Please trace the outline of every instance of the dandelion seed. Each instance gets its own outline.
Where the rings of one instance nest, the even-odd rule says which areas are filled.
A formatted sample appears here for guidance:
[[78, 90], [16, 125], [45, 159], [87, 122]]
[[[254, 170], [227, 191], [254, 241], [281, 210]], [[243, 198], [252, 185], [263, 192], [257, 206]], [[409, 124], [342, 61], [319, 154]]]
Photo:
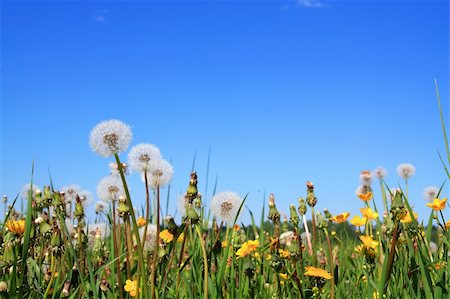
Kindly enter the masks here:
[[97, 194], [100, 199], [104, 201], [118, 201], [120, 196], [124, 196], [123, 184], [121, 180], [116, 176], [109, 176], [104, 178], [99, 182], [99, 183], [97, 187]]
[[372, 182], [372, 175], [370, 171], [366, 170], [364, 171], [362, 171], [360, 175], [360, 180], [361, 184], [366, 186], [370, 186]]
[[399, 176], [405, 179], [408, 179], [415, 175], [415, 168], [412, 164], [404, 163], [402, 164], [400, 164], [397, 168], [397, 172]]
[[432, 201], [438, 196], [439, 190], [437, 187], [433, 186], [429, 186], [424, 189], [423, 194], [424, 198], [428, 201]]
[[387, 176], [387, 171], [384, 167], [380, 166], [376, 168], [372, 173], [373, 176], [379, 179], [385, 179], [383, 178]]
[[[154, 250], [157, 244], [156, 231], [157, 230], [156, 225], [152, 224], [148, 224], [147, 227], [147, 234], [145, 240], [144, 251], [150, 252]], [[145, 226], [139, 229], [139, 233], [141, 240], [142, 243], [144, 239], [144, 234]]]
[[106, 209], [107, 205], [107, 203], [101, 200], [102, 201], [97, 201], [95, 207], [95, 213], [97, 214], [101, 213]]
[[145, 172], [150, 170], [152, 160], [153, 161], [157, 161], [162, 159], [160, 151], [155, 145], [143, 143], [132, 147], [129, 153], [128, 158], [128, 162], [132, 170], [140, 173]]
[[[26, 200], [28, 200], [30, 188], [31, 188], [31, 184], [29, 183], [23, 186], [21, 190], [21, 197]], [[40, 192], [40, 187], [34, 184], [32, 186], [32, 198], [34, 198], [36, 194]]]
[[231, 224], [235, 219], [242, 201], [238, 194], [234, 192], [227, 191], [225, 192], [218, 193], [212, 198], [211, 205], [211, 211], [214, 217], [219, 218]]
[[117, 120], [108, 120], [100, 123], [94, 127], [90, 134], [90, 145], [94, 152], [95, 152], [101, 156], [106, 157], [114, 155], [122, 152], [126, 150], [132, 138], [132, 133], [130, 127], [121, 121]]
[[[154, 188], [159, 187], [163, 187], [169, 184], [173, 177], [173, 173], [174, 173], [172, 165], [166, 160], [162, 159], [162, 160], [151, 161], [150, 165], [150, 169], [147, 173], [147, 177], [150, 187]], [[141, 177], [143, 181], [145, 181], [144, 177], [144, 173], [142, 173]]]

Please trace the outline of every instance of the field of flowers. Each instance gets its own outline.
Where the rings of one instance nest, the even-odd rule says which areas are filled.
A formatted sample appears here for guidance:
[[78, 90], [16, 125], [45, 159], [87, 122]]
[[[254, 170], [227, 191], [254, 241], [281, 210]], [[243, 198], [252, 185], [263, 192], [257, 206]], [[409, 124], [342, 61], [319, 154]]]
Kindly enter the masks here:
[[[444, 217], [443, 210], [450, 208], [447, 199], [440, 196], [442, 187], [426, 189], [430, 214], [427, 222], [421, 223], [409, 204], [408, 179], [416, 172], [411, 164], [400, 164], [396, 172], [405, 180], [402, 188], [390, 188], [384, 180], [385, 170], [362, 171], [355, 201], [360, 200], [361, 215], [351, 215], [343, 210], [338, 214], [318, 210], [314, 184], [307, 181], [303, 197], [290, 205], [289, 217], [283, 217], [277, 208], [275, 195], [271, 194], [262, 208], [262, 218], [255, 220], [251, 214], [252, 224], [246, 227], [237, 221], [247, 199], [233, 192], [216, 193], [208, 204], [211, 210], [206, 210], [198, 186], [196, 171], [186, 178], [187, 191], [180, 199], [178, 206], [183, 219], [179, 224], [169, 215], [162, 216], [160, 204], [160, 189], [169, 184], [173, 174], [172, 165], [163, 158], [158, 148], [150, 144], [139, 144], [130, 149], [126, 163], [118, 155], [128, 150], [132, 134], [129, 126], [118, 120], [100, 122], [91, 132], [90, 144], [94, 152], [105, 157], [113, 156], [116, 162], [111, 165], [111, 175], [101, 180], [97, 188], [97, 195], [102, 201], [97, 203], [95, 221], [87, 221], [85, 208], [88, 196], [75, 185], [56, 190], [51, 184], [40, 189], [31, 182], [25, 188], [26, 208], [23, 214], [16, 208], [18, 199], [4, 198], [6, 215], [0, 224], [0, 295], [4, 298], [279, 298], [450, 298], [450, 220]], [[128, 189], [126, 175], [129, 170], [140, 173], [146, 193], [146, 208], [138, 216]], [[449, 179], [450, 156], [443, 117], [441, 113], [447, 157], [441, 161]], [[382, 196], [377, 207], [372, 188], [380, 188]]]

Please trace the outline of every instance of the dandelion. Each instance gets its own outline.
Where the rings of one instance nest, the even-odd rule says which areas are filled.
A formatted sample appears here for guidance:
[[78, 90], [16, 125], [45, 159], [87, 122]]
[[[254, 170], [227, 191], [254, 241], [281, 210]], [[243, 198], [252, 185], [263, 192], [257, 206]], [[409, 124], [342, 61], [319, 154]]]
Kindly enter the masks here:
[[288, 279], [288, 275], [285, 273], [280, 273], [278, 274], [281, 279], [283, 280], [287, 280]]
[[429, 207], [433, 209], [435, 211], [440, 211], [444, 209], [446, 205], [447, 199], [448, 198], [443, 199], [435, 198], [432, 203], [427, 203], [427, 207]]
[[373, 194], [369, 185], [361, 185], [355, 190], [355, 193], [362, 201], [366, 202], [373, 198]]
[[375, 212], [370, 208], [360, 208], [360, 210], [363, 216], [369, 220], [373, 220], [377, 219], [379, 214], [376, 212]]
[[294, 232], [292, 231], [287, 231], [283, 233], [280, 236], [279, 241], [280, 239], [280, 244], [283, 245], [289, 244], [291, 243], [294, 236]]
[[124, 194], [122, 181], [116, 176], [109, 176], [104, 178], [99, 182], [99, 183], [97, 187], [97, 194], [100, 199], [104, 201], [118, 201], [120, 196], [123, 196]]
[[101, 156], [106, 157], [116, 154], [120, 153], [126, 150], [130, 142], [132, 137], [132, 133], [130, 127], [121, 121], [117, 120], [108, 120], [100, 123], [94, 127], [90, 134], [90, 145], [94, 152], [95, 152]]
[[165, 243], [170, 243], [173, 239], [174, 237], [172, 233], [171, 233], [166, 229], [161, 232], [160, 232], [159, 236], [164, 242]]
[[39, 192], [40, 192], [40, 187], [34, 184], [32, 185], [31, 184], [29, 183], [23, 186], [21, 190], [21, 197], [26, 200], [28, 200], [29, 196], [29, 194], [31, 187], [32, 186], [32, 198], [34, 198], [35, 194]]
[[147, 223], [144, 217], [138, 217], [138, 219], [136, 220], [138, 227], [141, 227], [147, 224]]
[[80, 194], [81, 190], [81, 189], [78, 185], [72, 184], [70, 185], [64, 186], [60, 188], [60, 192], [63, 193], [64, 193], [64, 199], [66, 204], [70, 204], [71, 202], [75, 202], [76, 197]]
[[10, 232], [15, 233], [13, 234], [21, 235], [24, 233], [25, 229], [25, 220], [10, 220], [6, 221], [6, 226]]
[[367, 218], [365, 217], [361, 217], [357, 215], [355, 215], [350, 221], [351, 224], [358, 227], [360, 226], [364, 226], [366, 223], [367, 222]]
[[428, 201], [433, 201], [438, 196], [439, 190], [437, 187], [433, 186], [429, 186], [424, 189], [423, 194], [424, 198]]
[[186, 216], [186, 208], [188, 204], [189, 206], [189, 200], [186, 195], [185, 193], [184, 195], [182, 195], [178, 196], [177, 205], [177, 209], [181, 216]]
[[385, 176], [386, 178], [387, 173], [387, 171], [384, 167], [381, 166], [377, 167], [374, 171], [373, 169], [372, 175], [381, 180], [382, 178], [383, 180]]
[[[412, 218], [409, 212], [410, 211], [406, 211], [405, 215], [403, 217], [400, 221], [403, 223], [410, 223], [412, 222]], [[413, 215], [415, 220], [419, 219], [418, 218], [418, 214], [417, 213], [413, 211]]]
[[360, 238], [360, 239], [363, 243], [366, 248], [375, 249], [378, 247], [379, 243], [379, 242], [375, 240], [370, 236], [363, 235], [358, 237]]
[[330, 220], [336, 223], [342, 223], [346, 221], [350, 215], [350, 213], [346, 212], [339, 214], [334, 216], [330, 218]]
[[89, 224], [87, 231], [87, 235], [88, 235], [90, 239], [95, 239], [96, 236], [100, 236], [102, 239], [107, 238], [110, 234], [110, 228], [108, 224], [103, 222], [99, 222], [101, 223]]
[[[114, 162], [110, 162], [108, 166], [110, 170], [110, 174], [111, 176], [120, 175], [119, 168], [118, 169], [118, 164]], [[124, 175], [128, 175], [129, 173], [129, 169], [127, 164], [125, 163], [120, 163], [122, 164], [122, 168]]]
[[[151, 161], [150, 171], [147, 171], [147, 175], [149, 182], [149, 186], [153, 188], [159, 187], [163, 187], [169, 184], [172, 179], [174, 171], [172, 165], [166, 160], [162, 159], [162, 160]], [[144, 174], [143, 172], [141, 177], [143, 181], [145, 181]]]
[[184, 238], [184, 233], [183, 232], [178, 236], [177, 241], [178, 242], [180, 243], [183, 242]]
[[138, 292], [138, 283], [136, 280], [132, 280], [128, 279], [126, 281], [126, 285], [124, 286], [124, 290], [129, 293], [131, 297], [133, 297], [137, 296]]
[[249, 240], [241, 245], [241, 246], [236, 253], [237, 258], [241, 258], [246, 256], [250, 254], [256, 250], [259, 245], [259, 241], [257, 240]]
[[[150, 252], [154, 250], [157, 244], [156, 235], [157, 228], [155, 224], [147, 224], [147, 233], [145, 239], [144, 250], [148, 252]], [[141, 240], [141, 242], [144, 242], [144, 234], [145, 226], [139, 229], [139, 233]]]
[[332, 278], [332, 276], [326, 270], [319, 268], [318, 268], [311, 266], [306, 266], [305, 269], [306, 270], [304, 274], [305, 276], [318, 277], [323, 278], [328, 280]]
[[231, 224], [235, 219], [242, 201], [238, 194], [234, 192], [227, 191], [225, 192], [218, 193], [212, 198], [211, 205], [211, 211], [214, 217], [219, 218]]
[[399, 176], [405, 179], [408, 179], [415, 175], [415, 168], [412, 164], [404, 163], [402, 164], [400, 164], [397, 168], [397, 172]]
[[288, 259], [286, 258], [290, 258], [290, 252], [287, 250], [279, 249], [279, 251], [278, 251], [280, 255], [280, 257], [284, 258]]
[[360, 175], [360, 181], [362, 185], [366, 186], [370, 186], [372, 182], [372, 175], [370, 171], [366, 170], [364, 171], [362, 171]]
[[132, 147], [129, 153], [128, 158], [128, 162], [132, 170], [140, 173], [145, 172], [150, 170], [152, 160], [153, 161], [157, 161], [162, 159], [160, 151], [155, 145], [143, 143]]
[[102, 213], [105, 209], [107, 205], [107, 203], [103, 201], [97, 201], [95, 207], [95, 213], [97, 214]]

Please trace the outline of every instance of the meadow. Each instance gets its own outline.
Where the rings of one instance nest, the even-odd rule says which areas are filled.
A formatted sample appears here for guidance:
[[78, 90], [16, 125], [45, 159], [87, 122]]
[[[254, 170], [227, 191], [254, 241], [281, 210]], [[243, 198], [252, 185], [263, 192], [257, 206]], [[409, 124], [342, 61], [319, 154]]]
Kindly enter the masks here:
[[[360, 175], [361, 185], [356, 192], [355, 203], [360, 205], [361, 215], [350, 215], [344, 209], [338, 214], [332, 214], [327, 210], [318, 210], [314, 182], [306, 182], [302, 197], [290, 205], [289, 213], [284, 217], [277, 207], [276, 194], [271, 194], [262, 207], [262, 217], [255, 220], [250, 210], [251, 222], [248, 226], [238, 221], [239, 215], [248, 212], [245, 208], [246, 197], [231, 191], [216, 193], [211, 199], [203, 199], [198, 190], [198, 177], [196, 171], [186, 178], [186, 193], [179, 198], [178, 207], [183, 219], [177, 224], [172, 216], [161, 214], [161, 189], [171, 183], [173, 166], [164, 159], [156, 145], [140, 144], [129, 148], [132, 134], [130, 127], [119, 120], [108, 120], [98, 124], [91, 132], [90, 145], [95, 153], [105, 157], [113, 157], [116, 162], [111, 165], [111, 174], [98, 183], [97, 194], [102, 201], [97, 203], [95, 221], [88, 221], [86, 214], [87, 195], [73, 185], [56, 190], [51, 181], [41, 189], [30, 182], [22, 195], [4, 201], [6, 213], [0, 224], [0, 295], [4, 298], [277, 298], [448, 298], [450, 294], [450, 219], [445, 219], [443, 211], [450, 208], [447, 199], [441, 196], [442, 187], [427, 189], [429, 214], [422, 216], [429, 221], [418, 222], [418, 214], [410, 208], [408, 184], [415, 171], [413, 164], [400, 164], [397, 170], [404, 183], [400, 186], [389, 186], [384, 179], [385, 169], [379, 168], [373, 171], [363, 170]], [[146, 193], [146, 207], [138, 212], [129, 193], [126, 176], [129, 171], [140, 173]], [[446, 151], [440, 158], [446, 175], [450, 179], [450, 154], [439, 96], [437, 92]], [[22, 212], [17, 206], [21, 196], [26, 198], [26, 208]], [[373, 188], [380, 188], [382, 197], [374, 199]], [[122, 161], [118, 155], [128, 151], [128, 161]], [[205, 200], [210, 208], [205, 210]]]

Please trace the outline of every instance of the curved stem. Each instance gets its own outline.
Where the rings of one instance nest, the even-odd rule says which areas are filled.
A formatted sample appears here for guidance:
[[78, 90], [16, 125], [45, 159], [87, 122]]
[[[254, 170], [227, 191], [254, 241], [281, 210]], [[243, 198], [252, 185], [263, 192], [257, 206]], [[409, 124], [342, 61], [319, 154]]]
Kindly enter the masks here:
[[201, 245], [203, 255], [204, 263], [204, 299], [207, 299], [208, 297], [208, 264], [206, 250], [204, 242], [199, 228], [197, 224], [196, 227], [196, 229]]

